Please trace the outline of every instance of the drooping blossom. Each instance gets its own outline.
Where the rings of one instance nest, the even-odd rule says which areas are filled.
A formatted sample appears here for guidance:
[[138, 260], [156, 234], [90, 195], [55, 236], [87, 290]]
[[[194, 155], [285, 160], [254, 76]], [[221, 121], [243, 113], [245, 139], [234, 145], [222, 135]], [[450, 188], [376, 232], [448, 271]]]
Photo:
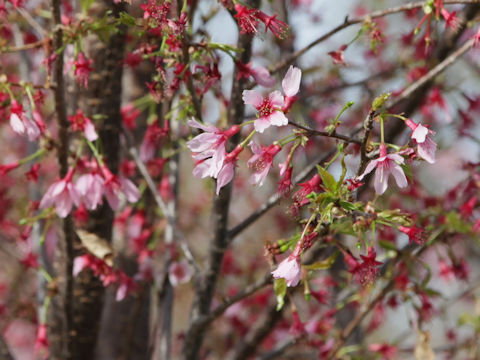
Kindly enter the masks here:
[[12, 163], [3, 165], [4, 164], [0, 164], [0, 177], [3, 177], [11, 171], [19, 167], [20, 165], [21, 164], [17, 162], [17, 161]]
[[258, 84], [265, 87], [271, 87], [275, 84], [276, 80], [270, 74], [267, 68], [262, 66], [252, 67], [252, 63], [244, 64], [240, 61], [236, 61], [235, 63], [237, 67], [238, 71], [237, 76], [237, 80], [244, 78], [248, 79], [251, 75]]
[[38, 327], [37, 332], [34, 349], [36, 353], [42, 353], [44, 358], [46, 359], [49, 355], [49, 341], [47, 335], [47, 326], [45, 323], [41, 323]]
[[143, 140], [139, 152], [140, 158], [143, 162], [147, 162], [155, 157], [155, 150], [161, 147], [161, 142], [168, 134], [169, 130], [168, 126], [168, 122], [165, 122], [165, 127], [161, 128], [156, 121], [154, 123], [148, 126]]
[[272, 125], [279, 126], [283, 126], [288, 124], [288, 120], [282, 110], [284, 103], [284, 99], [279, 91], [274, 91], [264, 98], [257, 90], [243, 90], [243, 100], [245, 104], [251, 105], [257, 109], [259, 113], [259, 117], [254, 122], [254, 126], [256, 131], [263, 133], [265, 129]]
[[349, 272], [353, 274], [359, 283], [363, 286], [373, 283], [376, 280], [379, 269], [378, 268], [379, 265], [382, 265], [382, 262], [376, 261], [376, 253], [373, 248], [369, 248], [367, 256], [361, 255], [360, 256], [363, 261], [360, 263], [354, 258], [350, 255], [347, 254], [345, 257], [346, 262], [349, 267]]
[[210, 176], [210, 177], [217, 178], [222, 167], [226, 156], [226, 151], [225, 146], [228, 139], [240, 131], [240, 127], [236, 125], [225, 131], [222, 131], [211, 125], [204, 125], [191, 118], [187, 123], [189, 126], [201, 129], [205, 132], [198, 135], [189, 141], [187, 143], [187, 147], [194, 153], [193, 157], [197, 162], [193, 172], [194, 176], [202, 178]]
[[248, 161], [248, 166], [256, 171], [255, 172], [250, 179], [250, 183], [262, 186], [269, 171], [273, 163], [273, 160], [276, 154], [283, 148], [275, 143], [265, 147], [261, 147], [256, 144], [252, 142], [251, 144], [251, 148], [254, 154]]
[[301, 79], [302, 74], [300, 69], [292, 66], [290, 66], [282, 82], [282, 88], [285, 95], [284, 101], [284, 105], [282, 109], [283, 113], [287, 113], [294, 102], [298, 100], [298, 98], [296, 95], [299, 91]]
[[38, 126], [35, 121], [26, 116], [22, 105], [13, 99], [11, 103], [11, 112], [9, 120], [10, 121], [10, 125], [14, 132], [21, 135], [27, 135], [30, 141], [36, 140], [40, 135], [40, 130]]
[[337, 65], [347, 66], [347, 64], [344, 59], [344, 51], [346, 50], [347, 46], [348, 45], [344, 44], [336, 51], [332, 51], [327, 54], [331, 57], [331, 58], [334, 64]]
[[293, 253], [286, 258], [278, 265], [277, 269], [271, 272], [272, 275], [275, 279], [284, 278], [288, 287], [296, 286], [300, 282], [302, 270], [301, 272], [300, 256]]
[[303, 206], [310, 201], [306, 198], [310, 193], [320, 191], [321, 177], [316, 173], [310, 180], [304, 183], [297, 184], [301, 187], [293, 196], [294, 202], [297, 207]]
[[240, 28], [240, 34], [246, 34], [255, 35], [257, 31], [257, 27], [259, 21], [257, 17], [259, 10], [254, 8], [249, 8], [237, 3], [235, 7], [236, 14], [234, 16], [237, 20], [238, 24]]
[[68, 120], [69, 120], [74, 131], [79, 131], [83, 132], [85, 136], [88, 140], [92, 142], [98, 139], [98, 135], [92, 122], [89, 118], [84, 115], [81, 109], [78, 109], [76, 114], [72, 116], [68, 116]]
[[69, 214], [74, 204], [78, 207], [81, 202], [79, 193], [76, 187], [73, 183], [72, 180], [75, 169], [70, 169], [64, 178], [55, 182], [50, 186], [40, 202], [39, 207], [44, 209], [54, 205], [58, 216], [64, 219]]
[[93, 61], [92, 59], [87, 59], [83, 53], [84, 52], [79, 52], [77, 58], [73, 63], [74, 67], [74, 75], [76, 80], [86, 88], [88, 88], [88, 80], [90, 72], [93, 71], [92, 65]]
[[123, 123], [127, 129], [132, 130], [136, 128], [136, 124], [135, 122], [139, 115], [140, 115], [140, 111], [131, 103], [129, 103], [121, 108], [121, 112]]
[[102, 203], [102, 199], [104, 192], [104, 188], [105, 182], [102, 176], [94, 172], [95, 173], [89, 173], [79, 176], [76, 182], [76, 186], [78, 191], [82, 198], [83, 203], [88, 210], [94, 210]]
[[220, 170], [218, 174], [217, 179], [216, 194], [219, 194], [221, 188], [228, 184], [233, 179], [234, 173], [234, 169], [239, 155], [244, 148], [242, 146], [238, 145], [233, 151], [227, 154]]
[[261, 11], [259, 11], [257, 15], [258, 19], [264, 23], [266, 32], [271, 31], [274, 36], [280, 39], [284, 39], [287, 35], [289, 27], [286, 23], [282, 21], [277, 19], [277, 14], [270, 16]]
[[281, 170], [280, 173], [281, 178], [278, 184], [277, 192], [281, 195], [284, 196], [288, 193], [289, 193], [292, 186], [292, 176], [293, 168], [292, 166], [288, 166], [285, 170]]
[[169, 280], [172, 286], [177, 286], [189, 282], [192, 277], [194, 272], [192, 268], [185, 259], [178, 262], [174, 262], [169, 266], [168, 273]]
[[292, 287], [296, 286], [299, 282], [301, 278], [302, 272], [300, 260], [300, 256], [302, 251], [303, 245], [303, 239], [300, 239], [297, 243], [293, 252], [278, 265], [277, 269], [271, 272], [273, 278], [277, 279], [281, 278], [285, 279], [286, 283], [288, 287]]
[[407, 118], [406, 125], [413, 131], [411, 137], [413, 139], [414, 139], [418, 146], [418, 155], [431, 164], [435, 163], [435, 153], [437, 148], [437, 144], [433, 141], [429, 135], [435, 135], [435, 132], [420, 124], [416, 124], [411, 120]]
[[456, 16], [456, 12], [454, 11], [450, 13], [446, 10], [444, 6], [442, 4], [440, 11], [441, 14], [445, 20], [445, 26], [446, 28], [450, 27], [453, 31], [458, 31], [460, 27], [460, 20]]
[[376, 193], [380, 195], [384, 193], [388, 186], [388, 179], [390, 174], [392, 174], [396, 181], [397, 185], [401, 188], [406, 187], [408, 183], [402, 168], [399, 164], [405, 163], [403, 157], [398, 154], [387, 154], [387, 149], [385, 143], [380, 143], [380, 153], [379, 158], [371, 161], [367, 166], [363, 174], [357, 180], [361, 180], [376, 167], [374, 185]]
[[140, 197], [140, 193], [138, 189], [134, 183], [128, 179], [123, 177], [114, 175], [107, 167], [103, 166], [101, 169], [105, 182], [104, 183], [104, 193], [107, 200], [110, 206], [113, 210], [117, 210], [120, 204], [119, 199], [119, 195], [122, 194], [124, 195], [128, 202], [134, 203], [137, 202]]
[[408, 235], [410, 243], [414, 242], [417, 244], [422, 245], [425, 243], [426, 239], [426, 235], [424, 230], [415, 226], [409, 227], [404, 226], [400, 226], [399, 225], [398, 230]]

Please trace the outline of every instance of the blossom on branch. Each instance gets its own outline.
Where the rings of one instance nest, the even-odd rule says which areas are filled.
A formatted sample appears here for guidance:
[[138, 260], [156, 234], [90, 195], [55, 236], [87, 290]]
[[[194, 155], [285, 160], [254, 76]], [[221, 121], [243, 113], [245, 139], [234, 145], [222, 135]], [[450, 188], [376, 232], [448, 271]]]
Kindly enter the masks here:
[[380, 195], [384, 193], [388, 186], [388, 179], [390, 174], [392, 174], [396, 181], [397, 185], [401, 188], [406, 187], [408, 183], [402, 168], [399, 164], [405, 163], [403, 157], [398, 154], [387, 154], [387, 150], [386, 146], [383, 142], [380, 146], [380, 153], [379, 158], [371, 161], [367, 166], [363, 174], [357, 180], [361, 180], [376, 167], [376, 171], [374, 185], [376, 193]]
[[411, 120], [407, 118], [406, 125], [413, 131], [411, 137], [413, 139], [414, 139], [418, 146], [418, 155], [431, 164], [435, 163], [435, 153], [437, 148], [437, 144], [431, 139], [429, 135], [435, 135], [435, 132], [434, 132], [421, 124], [416, 124]]
[[78, 109], [76, 114], [72, 116], [68, 116], [68, 120], [69, 120], [74, 131], [79, 131], [83, 132], [85, 136], [88, 140], [92, 142], [98, 139], [98, 135], [95, 130], [95, 128], [91, 120], [83, 114], [82, 110]]
[[248, 166], [255, 170], [255, 174], [253, 174], [249, 182], [260, 186], [263, 185], [265, 179], [273, 163], [274, 156], [282, 149], [281, 146], [274, 144], [265, 147], [261, 147], [254, 143], [251, 143], [251, 148], [254, 154], [248, 161]]
[[44, 209], [54, 205], [58, 216], [64, 219], [69, 214], [74, 204], [79, 207], [81, 201], [80, 194], [76, 187], [72, 182], [72, 180], [75, 169], [70, 169], [64, 178], [55, 182], [50, 186], [40, 202], [39, 207]]

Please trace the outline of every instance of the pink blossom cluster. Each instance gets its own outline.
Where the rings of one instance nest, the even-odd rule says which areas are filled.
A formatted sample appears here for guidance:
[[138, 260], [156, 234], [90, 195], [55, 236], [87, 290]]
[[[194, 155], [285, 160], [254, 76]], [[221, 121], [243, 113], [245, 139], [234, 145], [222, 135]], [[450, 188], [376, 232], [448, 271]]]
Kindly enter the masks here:
[[121, 193], [129, 202], [137, 202], [140, 197], [139, 191], [133, 182], [126, 178], [114, 175], [106, 166], [98, 167], [95, 162], [86, 162], [90, 168], [90, 172], [80, 175], [74, 184], [73, 177], [75, 172], [75, 168], [70, 169], [64, 178], [56, 181], [50, 186], [42, 198], [39, 207], [44, 209], [54, 205], [58, 216], [64, 218], [71, 212], [73, 205], [79, 207], [82, 203], [89, 210], [95, 210], [103, 201], [103, 196], [105, 196], [110, 206], [113, 210], [117, 210], [120, 204], [120, 197]]

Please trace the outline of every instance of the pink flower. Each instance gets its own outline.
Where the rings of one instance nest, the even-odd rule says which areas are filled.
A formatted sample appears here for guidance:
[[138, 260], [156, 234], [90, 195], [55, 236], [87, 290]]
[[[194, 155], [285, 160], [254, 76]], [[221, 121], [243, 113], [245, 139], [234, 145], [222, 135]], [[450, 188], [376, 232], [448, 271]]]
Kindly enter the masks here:
[[40, 135], [40, 130], [36, 123], [31, 119], [25, 116], [24, 110], [22, 105], [18, 103], [14, 98], [11, 103], [11, 114], [9, 119], [11, 128], [18, 134], [23, 135], [26, 133], [30, 141], [36, 140]]
[[77, 180], [76, 185], [78, 191], [82, 198], [83, 202], [88, 210], [95, 210], [102, 201], [102, 197], [104, 193], [104, 186], [105, 182], [103, 178], [98, 174], [94, 173], [89, 173], [80, 176]]
[[76, 131], [80, 131], [84, 133], [85, 137], [90, 141], [94, 141], [98, 139], [98, 135], [95, 130], [95, 128], [92, 122], [89, 118], [84, 115], [81, 109], [79, 109], [76, 114], [77, 115], [72, 116], [68, 116], [68, 120], [69, 120], [72, 126], [72, 130]]
[[104, 192], [108, 202], [110, 206], [113, 210], [117, 210], [119, 206], [119, 195], [122, 193], [129, 202], [133, 203], [137, 202], [140, 197], [140, 193], [138, 189], [133, 182], [128, 179], [122, 177], [118, 177], [112, 173], [106, 166], [101, 169], [105, 180], [104, 187]]
[[271, 87], [275, 84], [276, 80], [271, 76], [268, 70], [264, 66], [260, 66], [253, 68], [252, 67], [251, 63], [245, 64], [238, 60], [235, 64], [236, 64], [238, 70], [237, 79], [238, 80], [242, 78], [248, 79], [251, 75], [258, 84], [265, 87]]
[[145, 136], [140, 147], [140, 158], [143, 162], [147, 162], [153, 159], [155, 154], [155, 150], [161, 147], [162, 141], [168, 134], [169, 130], [168, 125], [163, 128], [159, 127], [157, 122], [155, 122], [148, 126], [146, 131]]
[[229, 183], [233, 178], [234, 174], [234, 170], [238, 155], [243, 151], [243, 147], [239, 145], [231, 152], [226, 155], [225, 160], [218, 174], [217, 179], [216, 194], [219, 194], [221, 188]]
[[56, 210], [58, 217], [65, 218], [69, 214], [74, 204], [79, 207], [80, 203], [80, 195], [76, 187], [72, 182], [72, 178], [75, 170], [71, 168], [64, 179], [55, 182], [50, 186], [40, 202], [39, 207], [43, 209], [55, 205]]
[[[278, 184], [277, 192], [281, 195], [283, 196], [287, 194], [290, 190], [292, 185], [291, 176], [292, 178], [293, 167], [291, 166], [286, 166], [286, 169], [281, 168], [280, 174], [281, 178]], [[283, 164], [279, 164], [279, 166], [281, 165]]]
[[284, 39], [288, 32], [289, 27], [286, 23], [277, 19], [277, 14], [269, 16], [261, 11], [259, 11], [257, 15], [259, 20], [264, 23], [266, 32], [270, 30], [274, 36], [280, 39]]
[[79, 83], [83, 83], [84, 87], [88, 89], [88, 81], [89, 73], [94, 70], [91, 67], [93, 60], [91, 59], [86, 59], [83, 53], [79, 52], [77, 58], [73, 64], [75, 68], [74, 71], [74, 75], [76, 79]]
[[431, 164], [435, 163], [435, 153], [437, 148], [437, 144], [431, 139], [429, 135], [435, 135], [435, 132], [420, 124], [416, 124], [411, 120], [407, 118], [406, 125], [413, 131], [411, 137], [413, 139], [414, 139], [418, 146], [418, 155]]
[[318, 174], [315, 174], [310, 180], [304, 183], [297, 184], [301, 187], [293, 196], [294, 202], [297, 207], [305, 205], [310, 201], [306, 198], [311, 192], [316, 192], [320, 190], [321, 178]]
[[290, 66], [282, 82], [282, 88], [285, 95], [285, 100], [284, 98], [285, 103], [282, 109], [283, 112], [287, 113], [292, 105], [299, 98], [295, 95], [298, 93], [301, 81], [301, 69], [291, 66]]
[[405, 163], [403, 157], [397, 154], [387, 154], [386, 146], [383, 142], [380, 146], [380, 154], [379, 158], [371, 161], [367, 166], [364, 173], [357, 180], [362, 180], [364, 176], [371, 172], [375, 168], [377, 168], [375, 176], [374, 185], [376, 193], [380, 195], [384, 193], [388, 186], [388, 178], [391, 173], [394, 177], [399, 188], [407, 187], [408, 183], [402, 168], [399, 164]]
[[6, 164], [4, 165], [0, 164], [0, 177], [3, 177], [11, 171], [19, 167], [21, 165], [17, 162], [12, 162], [14, 163]]
[[426, 240], [425, 235], [425, 231], [422, 229], [415, 226], [410, 227], [400, 226], [399, 226], [398, 230], [408, 235], [410, 244], [413, 240], [416, 244], [422, 245], [424, 244]]
[[184, 260], [179, 261], [181, 262], [174, 262], [169, 266], [168, 273], [170, 283], [175, 286], [189, 282], [193, 275], [193, 270], [189, 264]]
[[279, 91], [274, 91], [264, 98], [257, 90], [243, 90], [243, 99], [244, 103], [255, 107], [259, 112], [259, 118], [254, 121], [254, 126], [256, 131], [263, 133], [265, 129], [272, 125], [279, 126], [283, 126], [288, 124], [288, 120], [282, 110], [284, 103], [283, 97]]
[[210, 176], [210, 177], [217, 178], [223, 166], [226, 155], [225, 145], [228, 139], [240, 131], [240, 127], [236, 125], [225, 131], [221, 131], [211, 125], [204, 125], [192, 119], [187, 122], [189, 126], [202, 129], [205, 132], [195, 137], [191, 140], [187, 142], [187, 147], [194, 153], [193, 158], [198, 161], [193, 172], [194, 176], [202, 178]]
[[374, 249], [370, 248], [367, 256], [359, 255], [363, 261], [362, 263], [358, 263], [355, 259], [350, 259], [349, 267], [350, 266], [349, 272], [353, 274], [357, 279], [358, 282], [363, 286], [374, 282], [377, 276], [378, 272], [378, 266], [383, 264], [380, 262], [376, 261], [376, 253]]
[[47, 325], [43, 323], [41, 324], [40, 324], [38, 328], [35, 342], [35, 346], [34, 348], [36, 353], [42, 352], [44, 354], [44, 358], [47, 358], [49, 354], [49, 341], [47, 337]]
[[235, 11], [238, 13], [233, 16], [237, 19], [238, 24], [240, 28], [240, 34], [248, 34], [255, 35], [257, 31], [258, 21], [257, 16], [260, 10], [253, 8], [249, 8], [240, 4], [235, 4]]
[[300, 282], [302, 270], [301, 272], [300, 255], [293, 255], [296, 253], [291, 253], [293, 254], [285, 259], [278, 265], [277, 269], [271, 272], [272, 275], [275, 279], [284, 278], [286, 282], [287, 286], [292, 287], [290, 286], [295, 286]]
[[344, 51], [346, 50], [347, 46], [348, 45], [343, 45], [336, 51], [332, 51], [327, 54], [331, 57], [334, 64], [337, 65], [347, 66], [347, 64], [344, 59]]
[[282, 149], [280, 145], [272, 144], [266, 147], [259, 147], [256, 143], [251, 143], [251, 147], [254, 154], [248, 161], [248, 166], [255, 170], [255, 174], [253, 174], [250, 180], [250, 183], [259, 185], [259, 186], [263, 185], [265, 179], [273, 163], [273, 160], [276, 154]]

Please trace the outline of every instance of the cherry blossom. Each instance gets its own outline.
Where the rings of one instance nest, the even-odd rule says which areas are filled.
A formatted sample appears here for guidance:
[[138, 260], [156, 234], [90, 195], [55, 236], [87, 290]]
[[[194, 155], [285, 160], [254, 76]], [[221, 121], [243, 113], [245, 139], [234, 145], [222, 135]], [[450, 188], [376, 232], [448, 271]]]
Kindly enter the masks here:
[[[361, 255], [360, 256], [363, 261], [361, 264], [356, 259], [350, 258], [350, 261], [347, 261], [350, 267], [349, 272], [353, 274], [361, 285], [367, 285], [373, 283], [377, 276], [378, 272], [378, 266], [383, 264], [382, 262], [376, 261], [376, 253], [373, 248], [369, 248], [367, 256]], [[353, 259], [353, 263], [351, 260]]]
[[248, 79], [251, 75], [258, 84], [265, 87], [271, 87], [275, 84], [276, 80], [271, 76], [267, 68], [262, 66], [252, 67], [252, 63], [244, 64], [240, 61], [236, 61], [235, 63], [237, 67], [238, 71], [237, 76], [237, 80], [244, 78]]
[[107, 167], [103, 166], [101, 169], [105, 182], [104, 185], [104, 193], [107, 200], [110, 206], [113, 210], [117, 210], [120, 204], [119, 201], [119, 195], [123, 194], [127, 200], [132, 203], [137, 202], [140, 197], [140, 193], [138, 189], [133, 182], [126, 178], [122, 177], [118, 177], [112, 173]]
[[248, 161], [248, 166], [255, 170], [255, 174], [253, 174], [250, 180], [250, 183], [259, 185], [259, 186], [263, 185], [265, 179], [273, 163], [273, 160], [276, 154], [282, 149], [280, 145], [272, 144], [266, 147], [261, 147], [254, 143], [251, 143], [251, 148], [254, 154]]
[[88, 210], [94, 210], [102, 203], [102, 199], [104, 192], [105, 181], [99, 174], [95, 173], [90, 173], [79, 176], [76, 182], [76, 186], [78, 191], [82, 198], [82, 200]]
[[50, 186], [40, 202], [39, 207], [43, 209], [54, 205], [58, 216], [64, 219], [69, 214], [74, 204], [79, 207], [81, 201], [79, 192], [76, 187], [72, 182], [73, 175], [75, 170], [74, 169], [70, 169], [64, 178], [55, 182]]
[[414, 139], [418, 146], [418, 155], [431, 164], [435, 163], [435, 155], [437, 144], [431, 139], [429, 135], [435, 135], [435, 132], [420, 124], [416, 124], [411, 120], [407, 118], [406, 125], [413, 131], [411, 137], [413, 139]]
[[288, 287], [294, 287], [300, 282], [302, 270], [301, 272], [300, 256], [293, 254], [284, 259], [278, 266], [277, 269], [271, 272], [272, 275], [275, 279], [284, 278]]
[[284, 99], [279, 91], [274, 91], [264, 98], [257, 90], [243, 90], [243, 100], [245, 104], [251, 105], [259, 111], [259, 118], [254, 121], [255, 130], [261, 133], [266, 129], [272, 125], [279, 126], [283, 126], [288, 124], [288, 120], [282, 110], [284, 103]]
[[74, 131], [79, 131], [83, 132], [85, 136], [88, 140], [93, 142], [98, 139], [98, 135], [95, 130], [95, 128], [91, 120], [83, 114], [82, 110], [78, 109], [76, 114], [72, 116], [68, 116], [68, 119], [70, 122]]
[[187, 143], [187, 147], [194, 153], [193, 157], [197, 162], [195, 169], [194, 167], [193, 175], [200, 178], [209, 177], [217, 178], [218, 175], [222, 168], [226, 155], [225, 145], [228, 139], [240, 131], [240, 127], [236, 125], [225, 131], [221, 131], [212, 125], [204, 125], [193, 119], [190, 119], [187, 123], [189, 126], [201, 129], [206, 132], [198, 135], [189, 141]]
[[193, 275], [193, 270], [190, 266], [185, 259], [178, 262], [174, 262], [169, 266], [168, 273], [170, 283], [175, 286], [189, 282]]
[[30, 141], [36, 140], [40, 135], [40, 130], [38, 126], [35, 121], [26, 116], [23, 109], [23, 106], [13, 99], [11, 103], [11, 114], [9, 119], [11, 128], [18, 134], [23, 135], [27, 135]]
[[401, 188], [406, 187], [408, 183], [402, 168], [399, 164], [405, 163], [403, 157], [398, 154], [387, 154], [387, 150], [386, 146], [383, 142], [380, 146], [380, 153], [379, 158], [371, 161], [367, 166], [363, 174], [357, 180], [361, 180], [376, 167], [376, 171], [374, 185], [376, 193], [380, 195], [384, 193], [388, 186], [388, 179], [390, 174], [392, 174], [396, 181], [397, 185]]
[[88, 88], [88, 80], [90, 72], [93, 71], [92, 65], [93, 61], [92, 59], [87, 59], [84, 54], [82, 52], [78, 53], [77, 59], [73, 62], [74, 68], [74, 75], [77, 81], [82, 84], [86, 88]]
[[285, 100], [284, 98], [285, 103], [282, 109], [283, 112], [287, 113], [294, 102], [298, 100], [298, 98], [296, 95], [299, 91], [301, 80], [302, 73], [300, 69], [292, 66], [290, 66], [282, 82], [282, 88], [285, 95]]

